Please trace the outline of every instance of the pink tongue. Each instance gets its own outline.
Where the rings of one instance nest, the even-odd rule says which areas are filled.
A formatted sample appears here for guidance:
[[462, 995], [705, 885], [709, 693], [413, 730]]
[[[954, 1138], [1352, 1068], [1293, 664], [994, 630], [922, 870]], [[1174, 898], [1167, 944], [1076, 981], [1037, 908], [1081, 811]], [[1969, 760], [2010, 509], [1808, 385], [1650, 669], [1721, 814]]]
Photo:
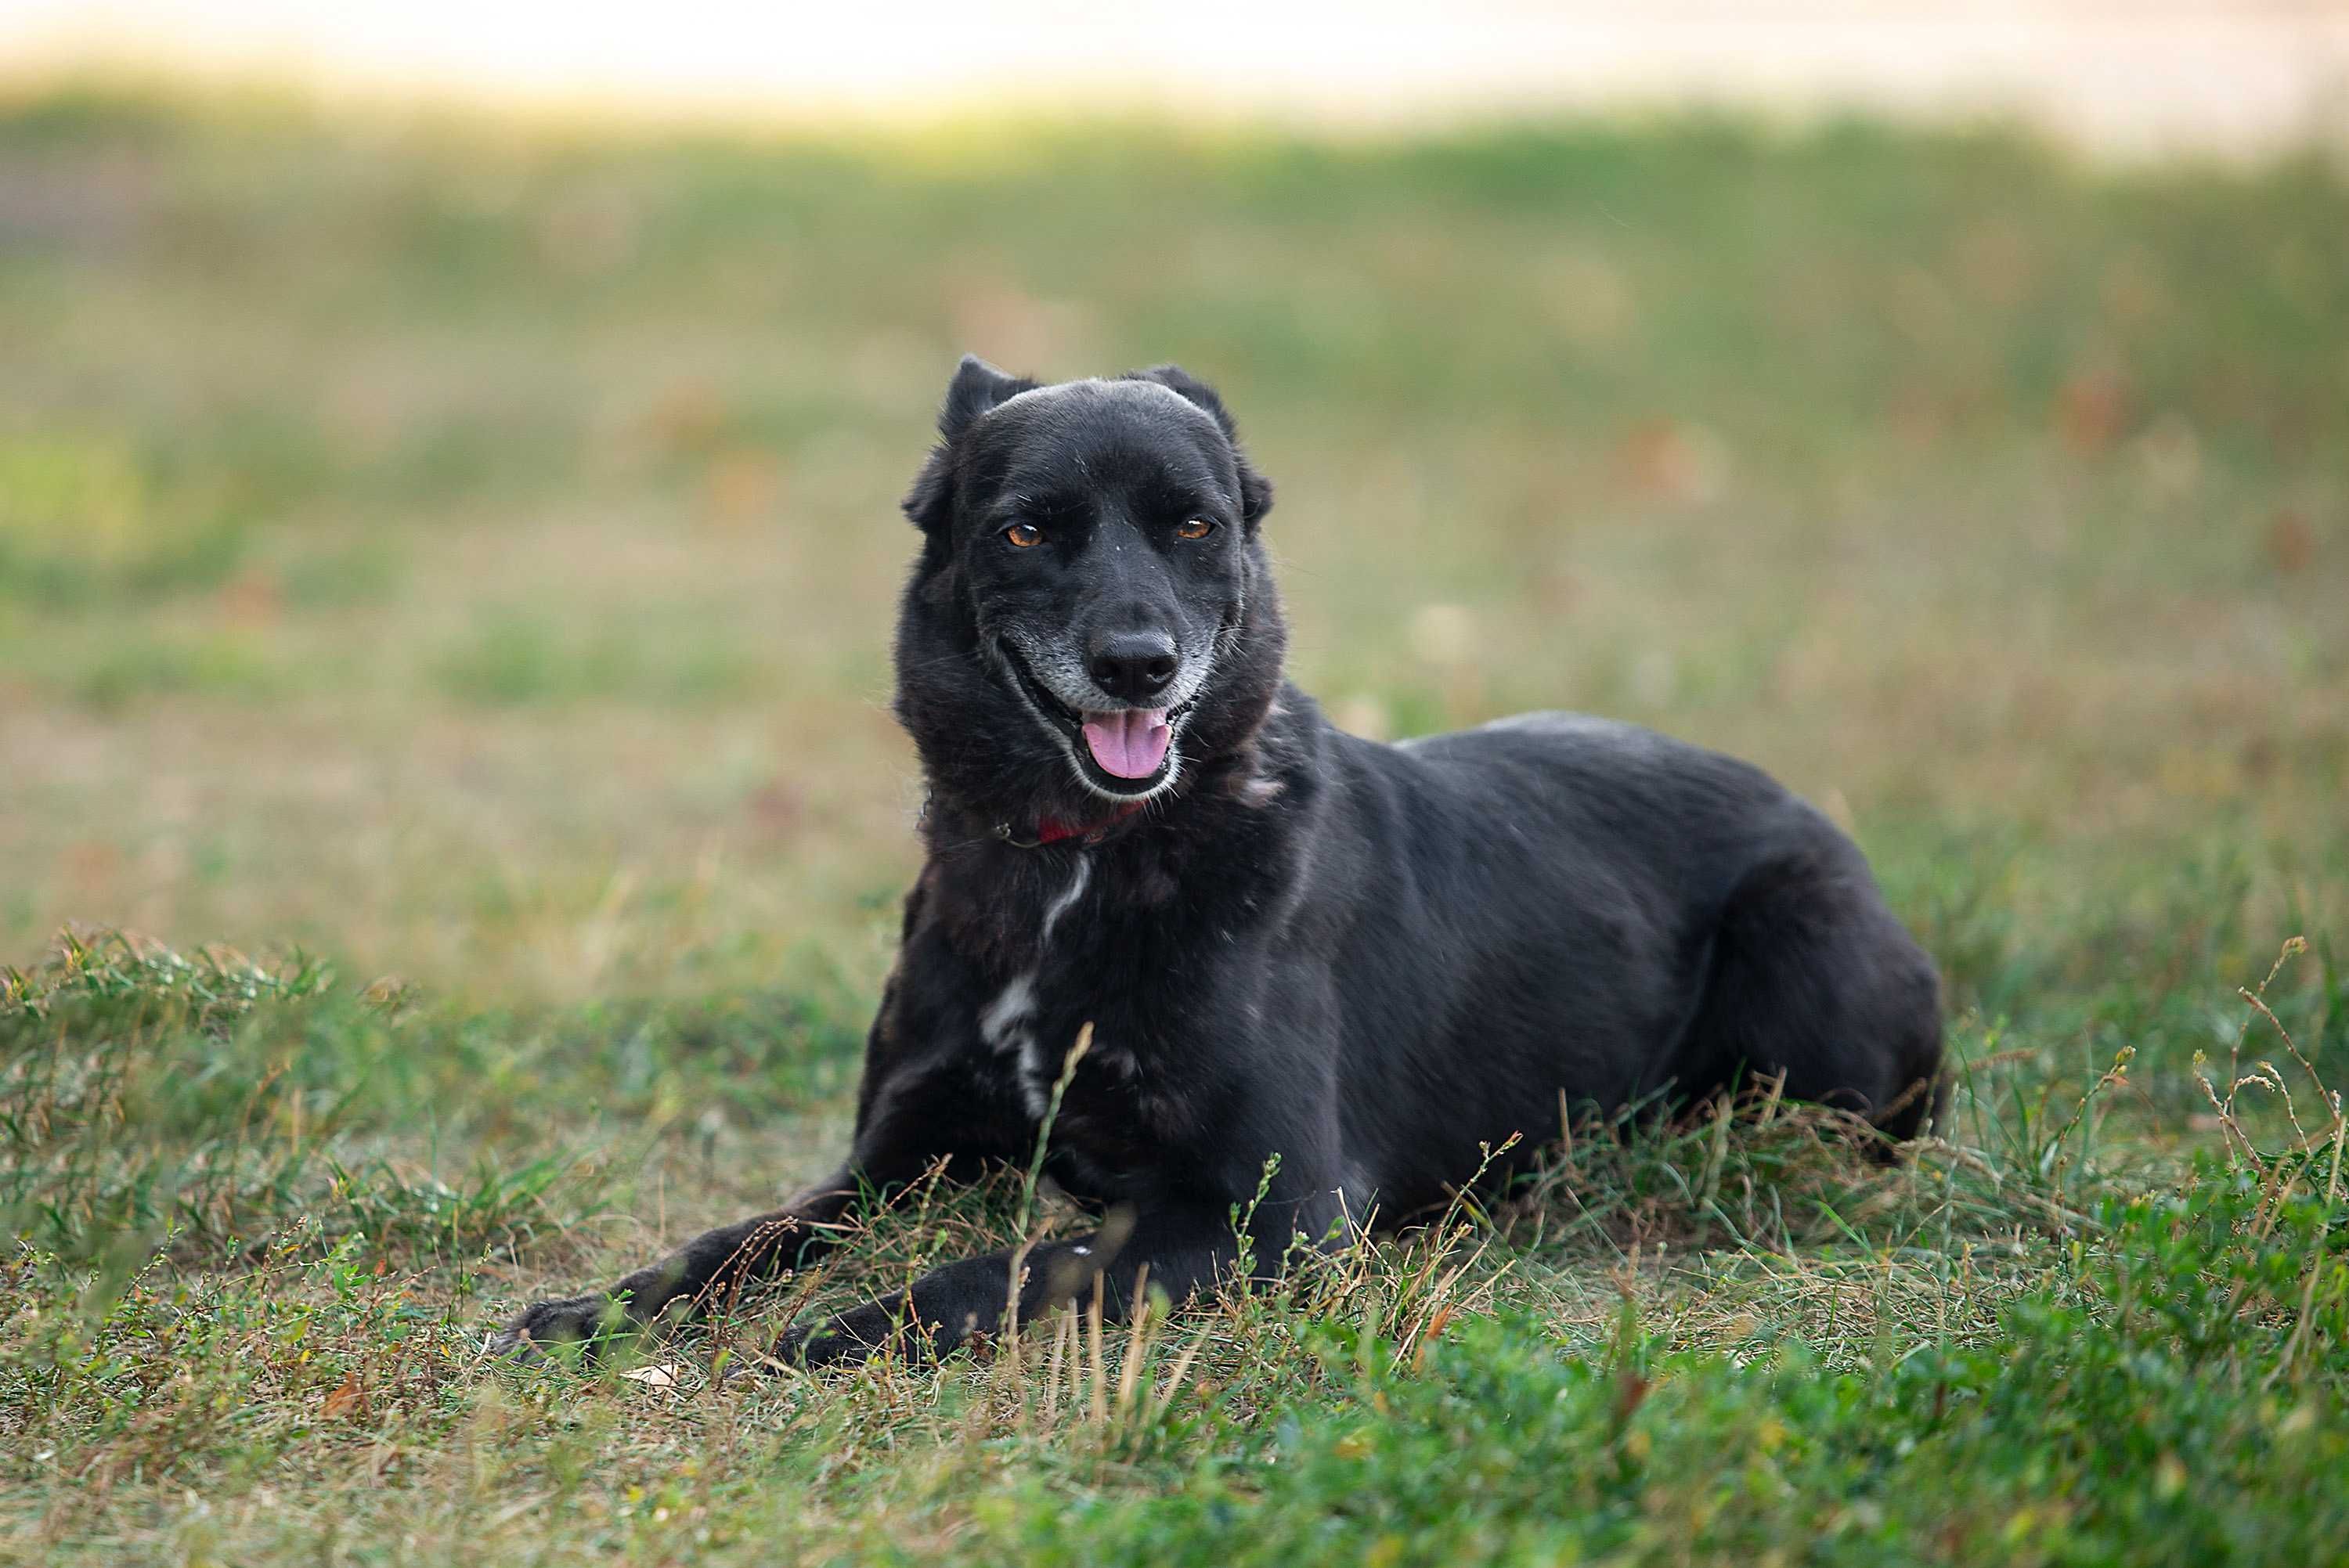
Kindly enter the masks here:
[[1155, 773], [1164, 758], [1171, 740], [1171, 730], [1162, 712], [1133, 709], [1092, 717], [1083, 723], [1082, 731], [1094, 760], [1110, 775], [1126, 779], [1144, 779]]

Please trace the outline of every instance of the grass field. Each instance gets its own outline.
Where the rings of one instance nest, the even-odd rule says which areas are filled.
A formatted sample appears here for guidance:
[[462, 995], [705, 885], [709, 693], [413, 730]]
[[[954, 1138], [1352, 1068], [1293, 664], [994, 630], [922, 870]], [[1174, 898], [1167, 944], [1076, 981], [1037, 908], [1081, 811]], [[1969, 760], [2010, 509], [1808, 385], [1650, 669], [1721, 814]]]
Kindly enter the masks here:
[[[2318, 1563], [2349, 1538], [2349, 1225], [2340, 1185], [2349, 983], [2349, 178], [2313, 158], [2246, 168], [2080, 169], [2018, 137], [1667, 122], [1337, 145], [1158, 127], [982, 124], [851, 141], [585, 129], [55, 91], [0, 106], [0, 1560], [80, 1562]], [[483, 1366], [483, 1329], [531, 1295], [597, 1280], [830, 1166], [912, 855], [918, 779], [885, 711], [887, 615], [913, 537], [894, 511], [957, 353], [1058, 376], [1177, 358], [1221, 387], [1269, 475], [1299, 677], [1350, 727], [1398, 736], [1546, 705], [1622, 715], [1764, 762], [1852, 828], [1945, 973], [1961, 1081], [1947, 1138], [1891, 1171], [1856, 1157], [1834, 1125], [1783, 1105], [1637, 1135], [1588, 1127], [1528, 1186], [1254, 1297], [1132, 1332], [1062, 1321], [942, 1368], [710, 1389], [712, 1359], [802, 1307], [1019, 1226], [1023, 1191], [916, 1192], [831, 1269], [594, 1374]]]

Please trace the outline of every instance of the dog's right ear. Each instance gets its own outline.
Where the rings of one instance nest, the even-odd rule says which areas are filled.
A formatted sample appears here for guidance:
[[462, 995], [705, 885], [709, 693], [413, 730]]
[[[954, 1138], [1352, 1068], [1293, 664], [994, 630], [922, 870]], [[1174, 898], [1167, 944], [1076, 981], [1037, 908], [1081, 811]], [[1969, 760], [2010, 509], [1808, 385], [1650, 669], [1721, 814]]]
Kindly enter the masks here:
[[961, 359], [942, 404], [937, 423], [942, 439], [932, 452], [902, 504], [907, 517], [925, 531], [940, 527], [948, 520], [952, 507], [954, 445], [978, 418], [1019, 393], [1038, 389], [1040, 382], [1009, 375], [976, 356], [966, 354]]
[[940, 433], [949, 444], [958, 438], [977, 418], [1020, 393], [1036, 389], [1040, 384], [1030, 379], [1011, 376], [974, 355], [963, 355], [941, 407], [938, 424]]

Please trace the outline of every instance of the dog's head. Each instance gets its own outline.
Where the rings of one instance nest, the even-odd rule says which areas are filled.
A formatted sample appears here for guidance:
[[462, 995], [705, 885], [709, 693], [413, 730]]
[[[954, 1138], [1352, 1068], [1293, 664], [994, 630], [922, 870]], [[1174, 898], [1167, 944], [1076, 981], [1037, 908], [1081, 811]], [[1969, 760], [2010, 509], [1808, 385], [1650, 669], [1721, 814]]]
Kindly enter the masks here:
[[1232, 420], [1213, 391], [1174, 366], [1046, 387], [966, 356], [946, 395], [937, 445], [904, 504], [926, 542], [903, 603], [898, 634], [896, 711], [915, 738], [936, 784], [985, 810], [1081, 820], [1184, 789], [1187, 776], [1246, 740], [1261, 722], [1278, 685], [1282, 640], [1278, 607], [1257, 532], [1272, 490], [1240, 453]]

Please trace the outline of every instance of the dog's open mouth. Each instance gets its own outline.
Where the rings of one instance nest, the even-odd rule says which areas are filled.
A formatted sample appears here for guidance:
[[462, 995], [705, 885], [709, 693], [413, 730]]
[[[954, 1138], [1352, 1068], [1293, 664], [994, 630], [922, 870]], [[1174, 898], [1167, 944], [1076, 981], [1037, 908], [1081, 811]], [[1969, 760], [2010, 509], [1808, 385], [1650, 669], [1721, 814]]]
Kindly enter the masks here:
[[1100, 712], [1080, 712], [1060, 700], [1031, 672], [1013, 646], [999, 644], [1002, 657], [1034, 711], [1060, 733], [1092, 785], [1103, 793], [1141, 796], [1156, 788], [1167, 771], [1174, 735], [1191, 705], [1187, 703], [1165, 709], [1131, 708]]
[[1081, 735], [1094, 762], [1110, 774], [1122, 779], [1144, 779], [1154, 777], [1164, 764], [1172, 740], [1172, 729], [1164, 712], [1136, 709], [1094, 716], [1081, 723]]

